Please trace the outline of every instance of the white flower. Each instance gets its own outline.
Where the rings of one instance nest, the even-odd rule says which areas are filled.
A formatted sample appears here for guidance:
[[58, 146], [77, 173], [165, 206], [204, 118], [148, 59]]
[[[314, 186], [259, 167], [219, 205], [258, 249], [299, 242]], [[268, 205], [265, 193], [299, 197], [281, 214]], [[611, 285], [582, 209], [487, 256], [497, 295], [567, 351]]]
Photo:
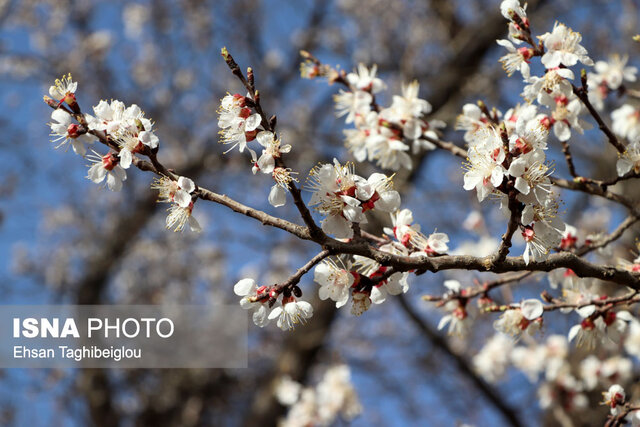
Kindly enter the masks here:
[[368, 143], [373, 154], [373, 158], [377, 160], [377, 165], [384, 169], [393, 170], [399, 170], [403, 168], [410, 170], [412, 169], [412, 160], [408, 153], [410, 147], [399, 139], [388, 127], [380, 126], [378, 134], [370, 136]]
[[334, 234], [336, 238], [350, 238], [354, 235], [351, 226], [352, 222], [366, 223], [366, 218], [363, 213], [361, 203], [356, 197], [356, 180], [360, 178], [354, 173], [352, 164], [341, 165], [335, 158], [333, 165], [327, 164], [317, 166], [311, 170], [307, 183], [307, 188], [313, 192], [310, 204], [319, 212], [328, 216], [321, 223], [324, 233]]
[[138, 138], [138, 136], [133, 134], [129, 132], [126, 132], [119, 135], [115, 140], [120, 148], [119, 154], [120, 160], [120, 164], [124, 169], [128, 169], [133, 161], [133, 157], [135, 153], [139, 153], [143, 150], [143, 146], [142, 142]]
[[293, 330], [297, 324], [302, 324], [306, 323], [307, 319], [311, 318], [313, 314], [313, 307], [307, 301], [297, 301], [295, 297], [291, 296], [289, 297], [283, 297], [282, 305], [272, 310], [268, 317], [270, 320], [277, 319], [277, 326], [283, 330]]
[[618, 135], [631, 141], [635, 141], [640, 139], [640, 111], [628, 104], [626, 104], [611, 113], [612, 121], [612, 130]]
[[571, 249], [575, 247], [578, 241], [578, 235], [577, 230], [575, 227], [565, 223], [565, 229], [563, 233], [562, 240], [560, 244], [560, 250], [567, 250]]
[[126, 171], [118, 164], [119, 160], [113, 152], [103, 156], [94, 151], [86, 157], [87, 159], [94, 164], [89, 168], [87, 178], [98, 184], [104, 181], [106, 176], [106, 183], [108, 188], [112, 191], [120, 191], [122, 187], [122, 182], [126, 180]]
[[619, 384], [614, 384], [607, 391], [602, 393], [603, 395], [603, 400], [602, 404], [610, 406], [610, 411], [612, 415], [619, 415], [621, 412], [621, 406], [623, 406], [626, 398], [626, 394], [623, 388]]
[[[382, 281], [377, 284], [371, 289], [370, 298], [374, 304], [380, 304], [384, 302], [388, 295], [398, 295], [407, 292], [409, 288], [408, 279], [409, 273], [396, 273], [391, 275], [388, 279]], [[373, 279], [378, 275], [376, 274], [370, 276]], [[379, 274], [384, 273], [383, 266]]]
[[237, 295], [242, 297], [240, 304], [243, 309], [250, 309], [254, 311], [252, 317], [254, 324], [260, 327], [266, 326], [270, 322], [269, 314], [268, 299], [269, 301], [268, 286], [262, 286], [258, 287], [253, 279], [243, 279], [234, 284], [234, 293]]
[[530, 77], [530, 70], [529, 61], [533, 53], [533, 49], [524, 47], [517, 49], [515, 47], [509, 40], [497, 40], [497, 43], [501, 46], [505, 47], [508, 51], [508, 53], [500, 58], [500, 62], [503, 64], [503, 68], [509, 77], [516, 71], [519, 71], [525, 80]]
[[[468, 335], [472, 322], [464, 305], [460, 300], [453, 300], [446, 304], [445, 307], [449, 312], [448, 314], [442, 317], [438, 324], [437, 329], [441, 330], [448, 326], [447, 333], [449, 335], [462, 338]], [[444, 281], [448, 283], [452, 281]]]
[[626, 147], [624, 153], [620, 154], [616, 164], [617, 175], [621, 177], [632, 171], [636, 174], [640, 173], [640, 139], [635, 141]]
[[477, 372], [489, 383], [494, 383], [504, 376], [509, 364], [509, 357], [513, 348], [513, 341], [503, 334], [494, 334], [486, 343], [478, 354], [473, 357], [472, 361], [474, 369]]
[[447, 234], [435, 232], [427, 236], [421, 233], [414, 233], [411, 237], [410, 243], [417, 249], [424, 252], [429, 256], [444, 254], [449, 250], [448, 246], [449, 238]]
[[558, 204], [552, 197], [548, 197], [543, 204], [526, 205], [523, 211], [521, 219], [523, 224], [534, 224], [525, 226], [522, 232], [522, 236], [526, 244], [525, 251], [523, 257], [526, 264], [531, 260], [538, 261], [545, 259], [550, 250], [558, 246], [562, 240], [562, 235], [565, 225], [557, 216], [558, 208]]
[[182, 207], [188, 207], [191, 202], [191, 195], [195, 190], [195, 184], [191, 179], [181, 176], [175, 181], [167, 177], [155, 178], [150, 188], [159, 191], [158, 200], [160, 202], [165, 202], [169, 203], [173, 202]]
[[606, 336], [604, 332], [606, 325], [604, 321], [601, 317], [597, 317], [594, 321], [591, 317], [587, 317], [579, 324], [574, 326], [569, 330], [568, 337], [569, 343], [575, 339], [576, 339], [576, 344], [579, 348], [584, 346], [587, 350], [591, 350], [595, 348], [597, 343], [601, 342]]
[[262, 131], [257, 134], [256, 139], [260, 145], [264, 147], [262, 154], [258, 159], [257, 163], [259, 170], [266, 174], [269, 174], [273, 172], [275, 165], [275, 159], [280, 157], [282, 153], [290, 153], [291, 147], [289, 144], [281, 146], [281, 141], [278, 139], [274, 139], [274, 133], [267, 131]]
[[374, 137], [380, 133], [378, 114], [376, 111], [368, 111], [367, 114], [357, 115], [355, 122], [356, 129], [348, 129], [343, 131], [345, 137], [345, 145], [349, 151], [353, 153], [355, 159], [359, 162], [363, 162], [368, 159], [375, 161], [373, 147], [370, 142]]
[[573, 66], [579, 61], [588, 66], [594, 65], [593, 61], [588, 57], [586, 49], [579, 44], [582, 39], [580, 33], [573, 31], [562, 23], [556, 22], [551, 33], [546, 33], [539, 37], [543, 42], [547, 50], [545, 54], [542, 56], [541, 61], [547, 69], [559, 67], [561, 64], [568, 67]]
[[354, 122], [357, 115], [366, 115], [370, 110], [370, 106], [373, 99], [372, 95], [368, 92], [362, 91], [351, 92], [349, 91], [345, 91], [341, 89], [338, 94], [334, 95], [333, 98], [336, 105], [335, 107], [337, 111], [336, 114], [337, 117], [347, 116], [345, 120], [347, 124]]
[[538, 150], [529, 155], [521, 156], [513, 160], [507, 172], [511, 176], [516, 178], [514, 187], [521, 193], [517, 198], [524, 203], [538, 203], [543, 204], [551, 194], [551, 183], [548, 176], [553, 172], [544, 162], [544, 154]]
[[301, 392], [302, 388], [301, 384], [291, 379], [290, 375], [284, 375], [278, 382], [275, 392], [276, 397], [279, 403], [285, 406], [291, 406], [297, 402]]
[[498, 331], [514, 337], [519, 338], [525, 331], [532, 336], [540, 327], [540, 316], [542, 315], [543, 309], [541, 302], [537, 300], [525, 300], [516, 308], [507, 309], [493, 324], [494, 328]]
[[[370, 292], [369, 297], [373, 303], [379, 304], [385, 301], [387, 295], [398, 295], [402, 293], [406, 293], [409, 288], [408, 279], [408, 273], [402, 273], [398, 272], [393, 274], [384, 280], [377, 282]], [[374, 280], [385, 274], [389, 267], [384, 266], [369, 258], [357, 255], [354, 255], [354, 266], [360, 274]], [[379, 250], [396, 255], [406, 256], [408, 252], [404, 247], [391, 243], [380, 246]]]
[[501, 14], [507, 19], [512, 20], [511, 14], [514, 13], [522, 18], [526, 18], [526, 4], [524, 8], [520, 5], [519, 0], [503, 0], [500, 5]]
[[51, 135], [53, 143], [58, 143], [55, 147], [56, 149], [68, 143], [72, 146], [74, 153], [84, 156], [86, 153], [86, 145], [94, 142], [91, 136], [85, 133], [79, 135], [80, 125], [72, 123], [72, 118], [70, 114], [61, 109], [57, 109], [52, 112], [51, 117], [53, 121], [49, 124], [51, 128]]
[[159, 138], [155, 135], [153, 131], [150, 131], [144, 130], [139, 132], [138, 137], [139, 141], [143, 144], [147, 146], [152, 149], [157, 148], [159, 142]]
[[173, 229], [174, 232], [182, 231], [187, 223], [189, 226], [191, 231], [198, 233], [202, 230], [197, 220], [192, 216], [193, 206], [194, 206], [192, 201], [185, 207], [175, 204], [171, 205], [168, 209], [169, 214], [166, 219], [166, 229]]
[[346, 268], [340, 268], [332, 259], [326, 259], [315, 268], [314, 273], [314, 281], [320, 285], [319, 291], [319, 296], [322, 301], [328, 298], [336, 302], [336, 308], [340, 308], [348, 302], [350, 289], [354, 282], [355, 278]]
[[377, 68], [374, 64], [370, 70], [363, 64], [361, 62], [358, 66], [357, 71], [347, 74], [346, 79], [350, 86], [360, 91], [366, 91], [374, 94], [386, 88], [385, 83], [380, 79], [376, 77]]
[[95, 117], [87, 116], [89, 129], [94, 130], [102, 131], [108, 134], [117, 136], [127, 132], [136, 135], [140, 132], [145, 145], [155, 148], [158, 142], [158, 138], [152, 134], [141, 134], [144, 132], [152, 132], [153, 123], [149, 119], [144, 117], [144, 112], [136, 104], [126, 107], [124, 103], [117, 100], [113, 100], [109, 103], [103, 100], [98, 105], [93, 107]]
[[409, 242], [414, 235], [420, 231], [420, 225], [417, 224], [413, 225], [413, 216], [411, 210], [407, 209], [402, 209], [390, 214], [392, 222], [393, 228], [384, 228], [385, 233], [396, 238], [400, 243], [407, 247], [409, 246]]
[[477, 197], [479, 201], [483, 200], [499, 186], [502, 184], [506, 172], [502, 164], [505, 158], [505, 154], [500, 137], [494, 130], [483, 132], [484, 143], [471, 147], [468, 152], [468, 161], [464, 166], [467, 171], [464, 176], [464, 183], [463, 188], [468, 191], [475, 189], [477, 193]]
[[608, 61], [597, 61], [595, 65], [595, 70], [599, 75], [601, 81], [607, 85], [610, 90], [617, 90], [622, 85], [624, 81], [635, 82], [636, 78], [637, 68], [633, 66], [626, 66], [629, 58], [628, 55], [621, 56], [617, 54], [614, 54], [610, 56]]
[[541, 115], [541, 122], [552, 126], [555, 136], [561, 141], [567, 141], [571, 136], [571, 128], [582, 134], [585, 129], [589, 129], [592, 127], [586, 122], [581, 120], [579, 117], [583, 110], [583, 105], [579, 98], [572, 94], [568, 97], [562, 94], [554, 98], [544, 97], [541, 102], [552, 110], [550, 117]]
[[352, 295], [353, 299], [351, 313], [356, 316], [360, 316], [370, 308], [371, 302], [370, 298], [369, 293], [365, 292], [354, 291]]
[[275, 182], [270, 191], [268, 198], [270, 204], [275, 207], [279, 207], [286, 204], [286, 194], [292, 181], [298, 181], [292, 174], [294, 173], [288, 168], [277, 167], [273, 169], [272, 176]]
[[67, 75], [62, 77], [62, 79], [56, 79], [53, 86], [50, 86], [49, 91], [49, 95], [56, 100], [60, 102], [66, 102], [69, 104], [75, 102], [75, 92], [77, 88], [78, 83], [72, 81], [72, 77], [70, 73]]
[[392, 104], [390, 108], [396, 117], [401, 117], [406, 119], [413, 118], [419, 118], [424, 114], [428, 114], [432, 109], [431, 105], [425, 100], [419, 98], [419, 83], [415, 80], [410, 83], [402, 86], [402, 96], [394, 95]]
[[530, 84], [523, 89], [523, 95], [526, 100], [530, 102], [536, 100], [540, 103], [550, 104], [558, 96], [570, 97], [572, 93], [572, 86], [569, 80], [574, 80], [574, 73], [569, 69], [563, 68], [548, 69], [543, 77], [532, 76], [526, 81]]
[[624, 341], [624, 347], [627, 353], [639, 359], [640, 359], [640, 322], [634, 322], [630, 322], [628, 335]]
[[464, 104], [462, 112], [456, 119], [455, 130], [465, 130], [464, 141], [471, 145], [475, 140], [476, 133], [482, 129], [485, 130], [491, 126], [491, 122], [484, 114], [477, 104]]
[[222, 138], [222, 143], [232, 145], [227, 152], [237, 147], [241, 153], [247, 147], [247, 142], [253, 140], [257, 133], [256, 129], [261, 125], [261, 118], [259, 114], [252, 113], [251, 109], [246, 106], [246, 98], [238, 94], [232, 95], [228, 94], [221, 100], [221, 104], [218, 110], [219, 117], [218, 124]]
[[351, 383], [351, 377], [348, 365], [335, 365], [326, 370], [322, 380], [317, 386], [318, 419], [318, 424], [326, 426], [333, 425], [339, 413], [345, 420], [350, 421], [362, 412], [362, 407], [360, 404], [356, 391]]
[[534, 299], [528, 299], [521, 302], [520, 308], [524, 317], [528, 320], [534, 320], [542, 316], [543, 312], [544, 312], [544, 308], [540, 300]]
[[[527, 154], [533, 151], [547, 149], [548, 130], [537, 118], [533, 118], [528, 114], [521, 114], [516, 120], [514, 128], [509, 138], [510, 149], [514, 149], [520, 154]], [[543, 152], [537, 154], [544, 156]], [[535, 110], [529, 110], [529, 112], [535, 112]]]
[[393, 189], [393, 183], [392, 178], [380, 173], [374, 173], [366, 180], [360, 177], [356, 177], [355, 181], [356, 185], [356, 198], [361, 201], [363, 213], [374, 208], [384, 212], [395, 212], [399, 207], [401, 202], [399, 193]]

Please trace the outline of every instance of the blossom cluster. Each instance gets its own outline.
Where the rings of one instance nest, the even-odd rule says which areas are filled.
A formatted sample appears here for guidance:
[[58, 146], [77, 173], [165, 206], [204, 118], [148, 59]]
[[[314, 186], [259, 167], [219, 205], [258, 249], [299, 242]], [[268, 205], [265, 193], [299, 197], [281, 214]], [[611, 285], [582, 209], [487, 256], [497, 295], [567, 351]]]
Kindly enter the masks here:
[[[579, 63], [589, 66], [594, 65], [586, 50], [581, 44], [582, 36], [557, 21], [552, 30], [538, 37], [539, 44], [534, 43], [526, 12], [518, 0], [504, 0], [501, 5], [501, 12], [509, 21], [509, 40], [498, 40], [498, 44], [507, 48], [508, 53], [500, 59], [509, 75], [517, 71], [521, 72], [525, 85], [522, 95], [530, 104], [515, 106], [503, 115], [497, 110], [489, 112], [484, 105], [466, 104], [455, 128], [465, 131], [464, 140], [469, 145], [464, 184], [465, 190], [475, 190], [480, 202], [491, 194], [500, 201], [507, 215], [517, 215], [517, 225], [526, 244], [523, 256], [526, 263], [544, 260], [549, 252], [561, 244], [565, 225], [558, 217], [559, 201], [552, 191], [549, 177], [553, 171], [553, 165], [545, 159], [551, 130], [559, 141], [566, 142], [574, 131], [582, 133], [588, 126], [580, 117], [584, 110], [583, 103], [574, 92], [572, 81], [575, 77], [571, 67]], [[531, 73], [530, 62], [538, 56], [545, 72], [540, 77]], [[518, 48], [524, 42], [529, 45]]]
[[[87, 178], [98, 184], [104, 182], [111, 191], [120, 191], [127, 177], [126, 170], [130, 168], [137, 156], [154, 154], [158, 149], [159, 139], [155, 134], [153, 123], [136, 104], [128, 106], [117, 100], [106, 101], [102, 100], [92, 108], [94, 115], [82, 113], [76, 99], [76, 92], [78, 85], [69, 74], [58, 80], [49, 88], [49, 97], [44, 98], [54, 109], [51, 116], [52, 120], [50, 124], [52, 140], [57, 144], [56, 148], [63, 146], [71, 146], [74, 152], [90, 162]], [[166, 221], [166, 228], [181, 232], [188, 223], [191, 230], [197, 232], [201, 230], [197, 220], [191, 216], [195, 200], [194, 193], [196, 187], [191, 179], [184, 177], [172, 178], [164, 176], [152, 182], [151, 188], [159, 191], [159, 201], [172, 203]], [[104, 155], [92, 150], [88, 152], [86, 147], [94, 143], [96, 139], [101, 139], [113, 149]]]
[[283, 427], [307, 425], [320, 426], [327, 426], [334, 425], [339, 417], [348, 422], [352, 420], [362, 412], [362, 408], [355, 390], [351, 382], [351, 374], [348, 365], [333, 365], [326, 370], [320, 382], [314, 387], [306, 387], [286, 376], [281, 378], [276, 388], [276, 396], [279, 402], [289, 408], [286, 417], [278, 424]]
[[377, 67], [368, 68], [363, 64], [359, 64], [357, 71], [346, 74], [342, 81], [348, 90], [341, 89], [334, 97], [338, 117], [344, 117], [347, 124], [353, 123], [355, 129], [344, 130], [346, 147], [351, 151], [358, 162], [375, 161], [379, 167], [390, 170], [411, 169], [413, 165], [410, 153], [416, 154], [423, 150], [433, 150], [436, 146], [429, 140], [438, 139], [437, 131], [445, 126], [443, 121], [426, 118], [432, 109], [431, 105], [425, 100], [419, 98], [419, 83], [415, 81], [402, 86], [402, 95], [394, 95], [390, 107], [383, 108], [376, 102], [376, 95], [387, 87], [380, 78], [376, 77]]
[[467, 104], [457, 122], [457, 128], [465, 131], [465, 140], [469, 145], [467, 161], [464, 166], [466, 170], [463, 186], [465, 190], [475, 190], [479, 201], [484, 200], [491, 195], [500, 201], [504, 211], [509, 215], [515, 210], [520, 213], [517, 219], [521, 234], [526, 244], [524, 258], [526, 263], [543, 260], [550, 251], [560, 244], [565, 225], [558, 217], [559, 204], [556, 195], [552, 192], [549, 176], [553, 171], [552, 165], [546, 161], [548, 130], [546, 116], [537, 114], [536, 105], [519, 106], [507, 112], [502, 126], [497, 121], [498, 111], [488, 115], [477, 105]]
[[[612, 415], [619, 416], [628, 400], [624, 388], [619, 384], [630, 384], [633, 380], [633, 372], [631, 360], [618, 354], [607, 358], [590, 355], [579, 361], [576, 369], [572, 364], [568, 339], [561, 335], [551, 335], [542, 343], [531, 342], [527, 345], [517, 346], [504, 334], [498, 333], [489, 339], [482, 349], [477, 353], [472, 362], [475, 370], [488, 382], [495, 383], [503, 378], [511, 365], [523, 373], [531, 383], [539, 383], [537, 395], [542, 409], [551, 409], [559, 407], [571, 414], [584, 410], [590, 405], [589, 396], [591, 392], [604, 388], [602, 404], [608, 406]], [[627, 419], [635, 426], [640, 424], [640, 417], [632, 412]]]
[[[275, 183], [272, 187], [268, 197], [269, 203], [276, 208], [286, 204], [286, 192], [289, 188], [290, 182], [297, 181], [292, 170], [281, 165], [280, 160], [282, 154], [291, 152], [291, 145], [287, 144], [283, 145], [280, 139], [272, 132], [263, 126], [260, 114], [255, 111], [255, 102], [249, 94], [245, 96], [237, 94], [228, 94], [222, 98], [218, 112], [218, 127], [220, 128], [221, 142], [230, 146], [227, 152], [237, 147], [240, 153], [246, 150], [250, 153], [252, 161], [252, 170], [253, 174], [260, 172], [271, 175]], [[262, 150], [259, 158], [256, 151], [248, 147], [248, 143], [255, 140], [259, 144]]]
[[353, 238], [353, 224], [363, 224], [367, 223], [365, 212], [372, 210], [376, 210], [389, 213], [397, 211], [401, 201], [398, 191], [393, 190], [392, 178], [380, 173], [374, 173], [367, 179], [355, 174], [353, 163], [342, 165], [335, 158], [333, 164], [322, 164], [315, 167], [309, 174], [306, 187], [312, 194], [310, 205], [326, 217], [321, 223], [324, 233], [332, 234], [337, 238]]

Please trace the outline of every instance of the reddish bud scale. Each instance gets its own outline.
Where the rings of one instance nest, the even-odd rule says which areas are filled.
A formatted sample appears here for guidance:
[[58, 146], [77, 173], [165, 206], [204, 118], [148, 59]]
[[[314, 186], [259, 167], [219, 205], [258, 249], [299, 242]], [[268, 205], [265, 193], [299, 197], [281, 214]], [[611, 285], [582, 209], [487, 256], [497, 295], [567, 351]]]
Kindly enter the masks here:
[[523, 331], [527, 329], [531, 322], [531, 321], [527, 319], [524, 317], [522, 317], [522, 318], [518, 324], [518, 327]]
[[[345, 190], [344, 190], [334, 193], [339, 196], [343, 196], [355, 197], [356, 190], [356, 186], [352, 186]], [[336, 181], [339, 186], [341, 183], [341, 178]]]
[[595, 324], [593, 320], [590, 318], [586, 318], [581, 322], [581, 326], [583, 330], [592, 330], [595, 328]]
[[252, 130], [254, 131], [245, 132], [245, 137], [247, 142], [252, 141], [256, 138], [257, 132], [256, 130]]
[[438, 253], [429, 246], [427, 246], [424, 250], [425, 253], [429, 256], [433, 256], [437, 254]]
[[521, 138], [517, 138], [515, 142], [515, 147], [517, 154], [526, 154], [532, 150], [532, 148], [525, 140]]
[[613, 323], [615, 322], [616, 318], [617, 317], [615, 312], [611, 311], [607, 311], [603, 317], [603, 319], [606, 325], [609, 326]]
[[569, 101], [569, 100], [565, 95], [555, 96], [554, 100], [557, 106], [564, 106], [568, 105]]
[[565, 250], [572, 249], [570, 248], [576, 247], [575, 246], [577, 242], [577, 237], [570, 234], [561, 239], [560, 249]]
[[245, 107], [246, 103], [246, 97], [237, 93], [233, 95], [234, 100], [237, 102], [240, 107]]
[[575, 272], [571, 269], [566, 269], [564, 273], [564, 277], [577, 276]]
[[397, 239], [401, 242], [400, 243], [406, 247], [408, 247], [410, 246], [409, 242], [410, 238], [411, 237], [409, 233], [405, 233], [402, 237], [401, 240], [398, 236], [397, 230], [397, 226], [393, 228], [393, 231], [396, 238]]
[[522, 233], [522, 235], [523, 239], [527, 242], [529, 242], [533, 240], [535, 236], [535, 233], [532, 227], [527, 225]]
[[501, 148], [495, 148], [492, 153], [492, 160], [497, 161], [498, 158], [502, 150]]
[[546, 116], [540, 119], [540, 124], [548, 130], [553, 126], [553, 124], [554, 120], [550, 117], [548, 116]]
[[372, 196], [367, 202], [362, 203], [362, 211], [365, 212], [374, 209], [375, 205], [375, 202], [379, 200], [381, 198], [380, 197], [376, 190]]
[[77, 124], [70, 124], [67, 129], [67, 134], [69, 138], [77, 138], [79, 135], [78, 131], [79, 131], [80, 126]]
[[64, 98], [60, 101], [61, 103], [64, 102], [71, 106], [75, 105], [77, 102], [76, 103], [76, 98], [74, 93], [67, 93]]
[[462, 306], [458, 306], [457, 308], [453, 310], [452, 315], [458, 319], [462, 320], [466, 318], [468, 315], [465, 308]]
[[533, 54], [534, 53], [532, 48], [522, 47], [518, 49], [517, 48], [518, 53], [522, 56], [524, 60], [528, 63], [530, 58], [532, 58]]
[[297, 301], [295, 297], [291, 295], [292, 296], [284, 297], [283, 296], [282, 303], [283, 306], [289, 303]]
[[109, 171], [113, 170], [118, 163], [119, 161], [117, 157], [112, 153], [110, 153], [102, 157], [102, 163], [104, 168], [108, 171]]
[[138, 141], [138, 143], [134, 149], [131, 151], [134, 153], [143, 153], [144, 149], [144, 144], [140, 141]]
[[251, 115], [251, 111], [249, 108], [243, 107], [245, 108], [241, 108], [239, 115], [240, 118], [246, 119]]
[[351, 287], [354, 288], [358, 287], [361, 280], [361, 276], [358, 272], [352, 271], [350, 271], [350, 274], [354, 277], [354, 281]]

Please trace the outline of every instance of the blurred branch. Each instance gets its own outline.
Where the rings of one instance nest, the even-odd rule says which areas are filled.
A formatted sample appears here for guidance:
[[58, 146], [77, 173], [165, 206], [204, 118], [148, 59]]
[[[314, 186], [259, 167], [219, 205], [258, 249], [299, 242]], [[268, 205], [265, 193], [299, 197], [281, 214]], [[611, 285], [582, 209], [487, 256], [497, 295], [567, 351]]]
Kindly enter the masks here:
[[440, 351], [450, 360], [454, 363], [460, 373], [464, 375], [485, 398], [505, 419], [512, 426], [521, 426], [515, 410], [507, 405], [504, 397], [500, 395], [498, 391], [481, 378], [472, 370], [470, 362], [451, 348], [446, 340], [436, 332], [418, 315], [405, 299], [404, 295], [397, 295], [397, 300], [407, 316], [413, 323], [416, 328]]

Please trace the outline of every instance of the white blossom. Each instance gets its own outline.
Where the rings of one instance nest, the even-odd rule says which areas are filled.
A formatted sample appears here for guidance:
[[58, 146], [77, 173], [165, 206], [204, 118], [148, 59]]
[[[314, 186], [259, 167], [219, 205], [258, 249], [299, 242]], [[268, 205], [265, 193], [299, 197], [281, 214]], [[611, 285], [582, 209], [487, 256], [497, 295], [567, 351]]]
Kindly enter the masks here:
[[106, 186], [112, 191], [120, 191], [122, 187], [122, 183], [127, 179], [126, 172], [119, 164], [119, 160], [113, 152], [103, 156], [94, 151], [91, 154], [87, 155], [87, 159], [94, 164], [89, 168], [87, 178], [97, 184], [102, 183], [106, 179]]
[[297, 324], [302, 324], [306, 323], [307, 319], [311, 318], [313, 314], [313, 307], [307, 301], [298, 301], [295, 297], [291, 296], [292, 297], [283, 297], [282, 306], [277, 307], [272, 310], [268, 317], [269, 320], [277, 319], [277, 326], [283, 330], [293, 330]]
[[269, 316], [270, 310], [268, 306], [268, 298], [269, 300], [268, 289], [266, 286], [262, 286], [258, 287], [255, 281], [249, 278], [238, 281], [234, 286], [234, 293], [242, 298], [240, 301], [240, 306], [244, 309], [249, 309], [253, 310], [252, 318], [254, 323], [260, 327], [266, 326], [270, 320]]
[[51, 128], [51, 133], [52, 141], [57, 144], [55, 147], [56, 149], [66, 144], [70, 144], [74, 152], [82, 156], [86, 155], [86, 145], [93, 143], [93, 139], [89, 134], [85, 133], [80, 134], [80, 125], [72, 123], [72, 118], [70, 114], [61, 109], [57, 109], [52, 112], [51, 117], [52, 121], [49, 125]]
[[587, 50], [580, 44], [582, 37], [579, 33], [573, 31], [562, 23], [556, 22], [551, 33], [546, 33], [538, 37], [543, 42], [547, 50], [540, 60], [547, 69], [555, 68], [561, 65], [569, 67], [574, 65], [579, 61], [585, 65], [591, 66], [594, 65], [593, 61], [589, 58]]

